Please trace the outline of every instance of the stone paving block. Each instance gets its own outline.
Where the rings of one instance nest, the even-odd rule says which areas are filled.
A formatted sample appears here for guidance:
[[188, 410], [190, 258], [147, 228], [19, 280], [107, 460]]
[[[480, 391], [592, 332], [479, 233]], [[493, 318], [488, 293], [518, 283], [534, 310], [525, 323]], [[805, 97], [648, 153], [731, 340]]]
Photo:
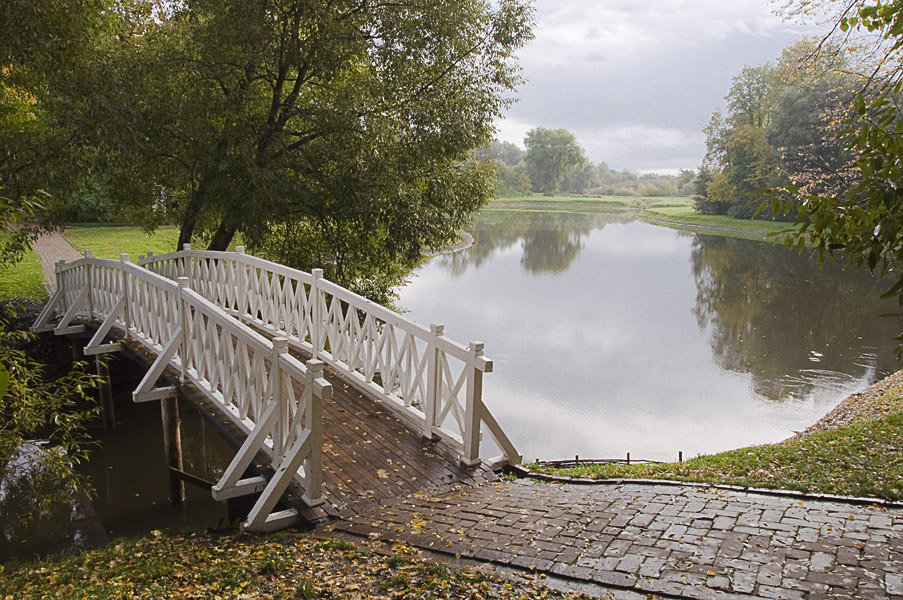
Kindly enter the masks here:
[[756, 573], [748, 571], [735, 571], [731, 577], [731, 587], [734, 591], [747, 594], [753, 592], [755, 588], [757, 576]]
[[[851, 597], [851, 588], [865, 598], [886, 598], [903, 585], [903, 511], [863, 506], [838, 506], [747, 493], [675, 486], [551, 486], [503, 482], [455, 491], [445, 504], [401, 502], [389, 507], [377, 507], [336, 527], [365, 534], [375, 530], [370, 523], [381, 523], [386, 539], [402, 536], [415, 514], [429, 524], [422, 536], [408, 536], [414, 545], [429, 546], [460, 554], [518, 567], [545, 570], [568, 577], [612, 585], [629, 586], [638, 591], [710, 598], [760, 597], [783, 598]], [[804, 521], [806, 526], [786, 522], [789, 518]]]
[[806, 593], [800, 590], [794, 590], [782, 587], [775, 587], [764, 585], [759, 585], [756, 592], [761, 596], [767, 598], [779, 600], [804, 600], [806, 597]]

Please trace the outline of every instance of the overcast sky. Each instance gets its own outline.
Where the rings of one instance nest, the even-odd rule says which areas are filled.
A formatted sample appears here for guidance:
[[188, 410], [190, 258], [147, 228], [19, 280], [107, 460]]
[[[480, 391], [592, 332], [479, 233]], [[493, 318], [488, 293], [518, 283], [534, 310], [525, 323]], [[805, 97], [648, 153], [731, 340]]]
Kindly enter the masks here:
[[815, 31], [795, 23], [786, 23], [772, 13], [774, 4], [761, 0], [535, 0], [535, 39], [519, 53], [526, 82], [518, 89], [519, 102], [509, 109], [504, 120], [498, 123], [499, 139], [522, 146], [525, 132], [535, 127], [564, 128], [575, 134], [593, 163], [604, 161], [612, 168], [674, 173], [680, 168], [697, 168], [705, 151], [702, 129], [715, 108], [721, 108], [731, 80], [744, 65], [756, 65], [776, 59], [782, 48]]

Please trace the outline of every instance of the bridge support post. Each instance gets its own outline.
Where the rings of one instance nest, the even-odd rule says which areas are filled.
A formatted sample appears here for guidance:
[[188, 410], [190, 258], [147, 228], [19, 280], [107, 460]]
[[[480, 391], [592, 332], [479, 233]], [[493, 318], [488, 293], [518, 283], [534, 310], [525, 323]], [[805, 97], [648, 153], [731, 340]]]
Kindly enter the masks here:
[[98, 397], [101, 407], [104, 432], [111, 430], [115, 427], [115, 412], [112, 395], [112, 389], [109, 368], [105, 360], [99, 355], [95, 356], [96, 370], [98, 378]]
[[178, 405], [178, 398], [173, 396], [161, 399], [161, 413], [163, 428], [164, 446], [169, 475], [169, 503], [178, 504], [185, 501], [185, 488], [184, 481], [172, 475], [172, 468], [183, 472], [183, 461], [180, 432], [180, 419]]

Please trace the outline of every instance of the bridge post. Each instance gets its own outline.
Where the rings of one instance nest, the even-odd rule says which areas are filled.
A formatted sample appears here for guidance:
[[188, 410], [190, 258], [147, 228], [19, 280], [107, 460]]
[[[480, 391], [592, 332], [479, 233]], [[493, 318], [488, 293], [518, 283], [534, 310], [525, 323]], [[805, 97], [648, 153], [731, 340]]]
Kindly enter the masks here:
[[[125, 300], [123, 310], [123, 320], [126, 332], [130, 329], [130, 306], [128, 286], [129, 275], [123, 266], [121, 282], [122, 288], [122, 296]], [[127, 253], [121, 253], [120, 257], [121, 263], [130, 263], [130, 255]]]
[[319, 281], [323, 276], [323, 269], [316, 268], [311, 270], [311, 274], [313, 278], [311, 285], [309, 301], [313, 303], [312, 307], [311, 340], [313, 348], [313, 358], [319, 360], [324, 347], [324, 331], [322, 321], [323, 317], [322, 312], [322, 305], [323, 295], [319, 285]]
[[245, 250], [244, 246], [235, 246], [235, 252], [237, 255], [235, 263], [238, 270], [238, 296], [236, 300], [238, 305], [238, 312], [239, 318], [244, 315], [250, 313], [248, 302], [248, 276], [244, 262]]
[[273, 351], [271, 359], [272, 383], [272, 400], [277, 406], [276, 430], [273, 441], [273, 448], [275, 457], [282, 457], [286, 449], [286, 441], [288, 437], [289, 417], [289, 409], [285, 394], [282, 388], [283, 376], [281, 365], [281, 357], [288, 352], [288, 339], [284, 337], [274, 337], [272, 341]]
[[180, 432], [180, 420], [177, 396], [171, 396], [162, 399], [160, 404], [164, 438], [164, 447], [169, 473], [169, 503], [179, 504], [185, 501], [185, 486], [183, 480], [174, 476], [173, 469], [183, 472], [183, 461]]
[[483, 373], [477, 366], [477, 359], [484, 354], [482, 342], [471, 342], [468, 347], [469, 359], [466, 366], [467, 372], [465, 418], [464, 425], [465, 431], [461, 432], [464, 443], [464, 453], [463, 462], [469, 466], [474, 466], [480, 462], [480, 450], [482, 394], [482, 381]]
[[[94, 287], [92, 279], [93, 279], [93, 263], [89, 260], [86, 266], [86, 282], [88, 290], [87, 301], [89, 321], [94, 315], [93, 306], [93, 291]], [[90, 250], [85, 250], [85, 258], [89, 259], [93, 259], [93, 252]]]
[[180, 383], [186, 382], [186, 375], [188, 367], [189, 346], [190, 342], [189, 323], [189, 312], [190, 310], [184, 297], [183, 290], [189, 288], [189, 279], [186, 277], [178, 277], [177, 281], [179, 288], [179, 295], [178, 302], [180, 318], [180, 322], [183, 337], [180, 354]]
[[98, 397], [101, 405], [102, 419], [104, 431], [112, 430], [115, 426], [115, 412], [113, 400], [110, 373], [108, 364], [101, 354], [95, 355], [96, 371], [98, 378]]
[[[175, 273], [179, 276], [188, 277], [190, 283], [193, 279], [193, 275], [191, 265], [190, 257], [181, 257], [180, 259], [176, 259], [179, 263], [174, 263]], [[188, 252], [192, 250], [192, 247], [190, 243], [183, 243], [182, 251]]]
[[306, 421], [305, 426], [310, 430], [310, 452], [304, 463], [306, 489], [303, 499], [308, 506], [315, 506], [323, 503], [322, 443], [322, 409], [323, 399], [321, 395], [315, 391], [316, 382], [324, 377], [324, 363], [316, 358], [306, 361], [307, 371], [307, 379], [305, 383], [305, 391], [310, 390], [309, 394], [305, 393], [304, 397], [307, 401], [305, 408]]
[[64, 287], [64, 281], [62, 273], [62, 267], [65, 263], [65, 260], [60, 260], [55, 263], [54, 267], [56, 282], [56, 290], [61, 292], [60, 305], [60, 310], [64, 315], [67, 309], [66, 297]]
[[438, 324], [430, 324], [430, 338], [428, 347], [427, 384], [427, 397], [424, 404], [424, 421], [423, 438], [432, 439], [435, 425], [435, 417], [441, 398], [441, 389], [442, 377], [439, 356], [439, 349], [436, 341], [444, 332], [444, 325]]

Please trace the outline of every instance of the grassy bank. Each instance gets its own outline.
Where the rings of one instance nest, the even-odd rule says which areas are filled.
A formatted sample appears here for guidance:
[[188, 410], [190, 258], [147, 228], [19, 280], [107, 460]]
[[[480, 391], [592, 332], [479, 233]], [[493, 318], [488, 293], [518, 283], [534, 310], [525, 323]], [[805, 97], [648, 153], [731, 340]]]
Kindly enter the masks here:
[[852, 406], [845, 410], [853, 411], [868, 398], [868, 410], [845, 420], [849, 423], [823, 429], [779, 443], [745, 448], [697, 458], [681, 463], [625, 465], [583, 465], [572, 468], [553, 468], [534, 465], [535, 470], [551, 474], [596, 478], [651, 478], [794, 490], [817, 493], [872, 497], [903, 501], [903, 412], [903, 377], [896, 376], [892, 384], [878, 384], [865, 393], [851, 396]]
[[786, 230], [790, 227], [790, 223], [757, 220], [737, 219], [722, 215], [705, 215], [697, 213], [689, 203], [685, 205], [657, 206], [651, 206], [641, 211], [640, 217], [650, 222], [663, 225], [703, 232], [707, 232], [751, 239], [766, 239], [771, 234]]
[[380, 552], [362, 549], [341, 540], [319, 540], [300, 533], [273, 534], [264, 537], [232, 535], [218, 538], [207, 534], [175, 535], [153, 532], [142, 538], [115, 543], [106, 548], [66, 558], [14, 565], [0, 566], [0, 597], [26, 599], [132, 598], [136, 599], [201, 598], [242, 598], [247, 599], [280, 598], [302, 600], [338, 598], [498, 598], [585, 598], [549, 589], [541, 585], [541, 577], [500, 578], [474, 569], [455, 569], [420, 559], [418, 553], [406, 546], [387, 547], [375, 542], [367, 544]]
[[521, 196], [511, 196], [494, 199], [489, 203], [489, 208], [499, 208], [525, 210], [576, 211], [634, 211], [643, 219], [652, 223], [680, 229], [759, 240], [768, 238], [769, 234], [779, 232], [788, 228], [788, 224], [770, 221], [735, 219], [731, 217], [718, 215], [700, 215], [694, 210], [692, 198], [686, 197], [569, 196], [546, 196], [538, 194]]

